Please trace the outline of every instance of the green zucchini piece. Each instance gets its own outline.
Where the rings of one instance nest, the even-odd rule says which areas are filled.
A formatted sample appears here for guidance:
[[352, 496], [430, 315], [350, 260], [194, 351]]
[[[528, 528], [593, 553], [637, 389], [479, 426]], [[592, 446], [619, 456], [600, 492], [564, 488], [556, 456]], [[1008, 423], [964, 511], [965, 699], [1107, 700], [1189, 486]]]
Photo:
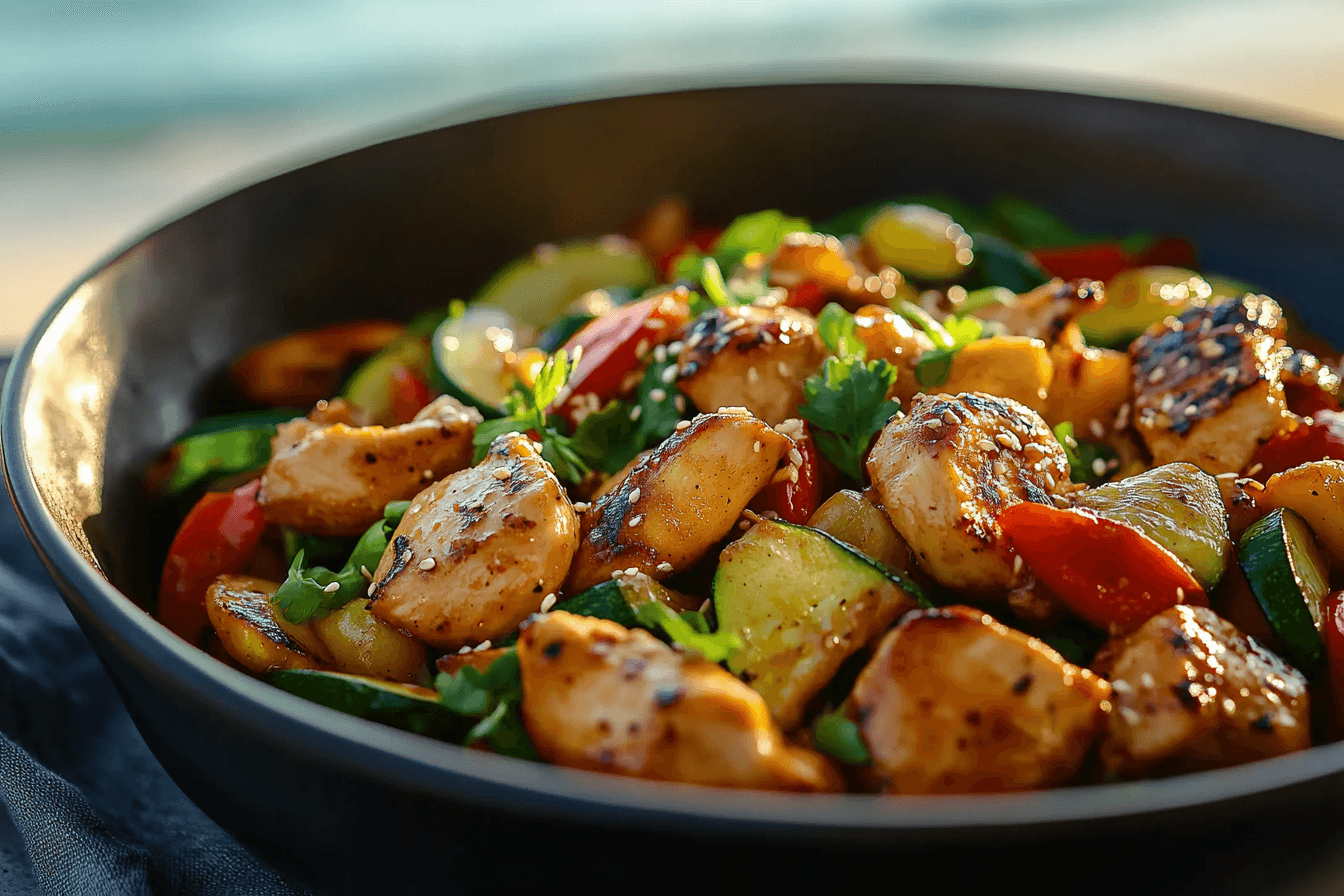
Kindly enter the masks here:
[[1320, 631], [1321, 604], [1329, 589], [1329, 566], [1319, 549], [1311, 530], [1299, 515], [1288, 509], [1278, 509], [1255, 523], [1244, 533], [1238, 551], [1238, 559], [1252, 593], [1273, 629], [1283, 641], [1289, 662], [1309, 675], [1320, 667], [1325, 654]]
[[826, 685], [848, 657], [887, 629], [899, 616], [918, 607], [923, 597], [917, 586], [886, 570], [882, 565], [817, 529], [775, 521], [761, 521], [722, 553], [712, 588], [720, 632], [735, 633], [745, 646], [729, 660], [729, 668], [762, 694], [772, 714], [786, 730], [801, 723], [806, 705]]
[[1212, 298], [1212, 287], [1194, 271], [1175, 267], [1151, 266], [1122, 271], [1106, 283], [1106, 303], [1098, 309], [1082, 314], [1078, 319], [1078, 323], [1089, 345], [1122, 345], [1140, 335], [1151, 326], [1170, 316], [1181, 314], [1197, 302], [1205, 302]]
[[596, 289], [619, 287], [638, 288], [654, 284], [654, 272], [637, 244], [619, 236], [608, 237], [540, 250], [507, 266], [485, 285], [475, 298], [473, 304], [488, 305], [501, 309], [518, 321], [536, 331], [541, 331], [570, 309], [570, 305], [586, 293]]
[[508, 312], [496, 307], [472, 305], [466, 308], [460, 315], [446, 319], [436, 330], [431, 340], [431, 348], [435, 364], [442, 378], [441, 384], [447, 393], [480, 411], [487, 420], [503, 416], [501, 408], [514, 383], [514, 377], [505, 359], [505, 353], [515, 348], [515, 319]]
[[271, 455], [272, 440], [276, 432], [276, 426], [271, 423], [257, 426], [245, 427], [201, 433], [181, 438], [172, 448], [173, 466], [166, 485], [169, 494], [178, 495], [205, 481], [257, 469], [267, 464]]
[[571, 312], [558, 319], [546, 329], [538, 339], [537, 347], [546, 353], [552, 353], [563, 347], [568, 340], [588, 323], [595, 319], [595, 315], [585, 312]]
[[1216, 479], [1191, 464], [1175, 463], [1160, 466], [1130, 478], [1083, 492], [1076, 499], [1078, 507], [1089, 510], [1099, 516], [1134, 528], [1172, 553], [1187, 567], [1205, 590], [1210, 592], [1221, 579], [1232, 554], [1226, 511]]
[[423, 338], [403, 337], [394, 341], [364, 361], [348, 379], [340, 394], [352, 404], [366, 412], [371, 420], [377, 421], [385, 419], [391, 408], [392, 392], [391, 372], [394, 366], [399, 364], [420, 376], [427, 378], [431, 360], [429, 349]]
[[347, 714], [441, 739], [457, 739], [468, 727], [460, 716], [440, 704], [436, 693], [426, 688], [343, 673], [312, 670], [283, 670], [271, 674], [267, 680], [273, 685], [292, 694]]
[[[613, 579], [600, 583], [571, 598], [556, 603], [551, 610], [614, 621], [627, 628], [640, 627], [639, 622], [619, 583]], [[496, 647], [507, 647], [517, 642], [516, 632], [494, 642]]]

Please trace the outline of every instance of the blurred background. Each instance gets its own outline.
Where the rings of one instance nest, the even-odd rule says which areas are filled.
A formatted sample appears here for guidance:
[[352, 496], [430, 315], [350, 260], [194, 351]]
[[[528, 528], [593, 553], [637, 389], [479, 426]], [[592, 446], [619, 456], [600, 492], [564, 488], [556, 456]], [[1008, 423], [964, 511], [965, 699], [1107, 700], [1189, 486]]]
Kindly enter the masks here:
[[1344, 137], [1344, 5], [1334, 0], [879, 0], [463, 0], [294, 0], [51, 2], [0, 0], [0, 347], [13, 346], [57, 293], [106, 252], [168, 216], [242, 184], [335, 152], [411, 130], [461, 101], [505, 95], [520, 101], [580, 91], [632, 93], [666, 75], [709, 83], [732, 71], [731, 81], [853, 77], [1016, 84], [1158, 99], [1259, 117]]

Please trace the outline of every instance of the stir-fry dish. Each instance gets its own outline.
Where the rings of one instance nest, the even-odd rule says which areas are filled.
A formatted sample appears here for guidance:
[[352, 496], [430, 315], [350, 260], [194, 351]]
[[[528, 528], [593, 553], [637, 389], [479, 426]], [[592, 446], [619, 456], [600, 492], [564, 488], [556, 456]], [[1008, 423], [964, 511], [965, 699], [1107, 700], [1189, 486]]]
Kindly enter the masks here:
[[874, 204], [819, 223], [768, 210], [702, 229], [682, 201], [661, 200], [621, 235], [539, 248], [503, 269], [473, 297], [403, 323], [368, 320], [299, 333], [254, 348], [230, 367], [232, 406], [185, 433], [147, 473], [147, 487], [185, 513], [164, 565], [156, 617], [183, 639], [287, 692], [354, 715], [476, 749], [617, 775], [724, 787], [889, 794], [995, 792], [1166, 776], [1263, 760], [1338, 738], [1344, 705], [1344, 440], [1337, 355], [1272, 298], [1243, 283], [1198, 273], [1194, 246], [1178, 237], [1080, 235], [1047, 211], [1011, 197], [974, 209], [937, 195]]

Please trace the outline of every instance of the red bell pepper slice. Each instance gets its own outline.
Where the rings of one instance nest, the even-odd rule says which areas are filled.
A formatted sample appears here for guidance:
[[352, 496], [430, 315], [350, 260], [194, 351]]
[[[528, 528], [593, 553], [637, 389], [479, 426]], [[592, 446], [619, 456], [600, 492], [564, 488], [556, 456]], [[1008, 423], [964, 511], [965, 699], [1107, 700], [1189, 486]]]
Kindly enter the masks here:
[[568, 385], [569, 396], [552, 410], [573, 422], [572, 415], [578, 401], [587, 401], [586, 395], [596, 395], [601, 405], [619, 393], [627, 375], [642, 363], [641, 343], [645, 351], [659, 344], [672, 341], [690, 318], [689, 292], [682, 290], [674, 290], [630, 305], [619, 307], [586, 325], [567, 341], [564, 347], [572, 357], [578, 348], [583, 350], [570, 375]]
[[797, 524], [805, 524], [819, 508], [821, 502], [820, 469], [819, 455], [810, 434], [805, 429], [805, 435], [794, 442], [803, 462], [797, 465], [798, 481], [787, 480], [766, 486], [751, 504], [758, 512], [773, 511], [784, 521]]
[[818, 284], [812, 281], [804, 281], [788, 291], [783, 304], [789, 307], [798, 308], [816, 316], [825, 306], [829, 300], [827, 292]]
[[1325, 648], [1329, 677], [1329, 683], [1335, 715], [1334, 723], [1337, 729], [1344, 727], [1344, 591], [1337, 591], [1327, 595], [1321, 605], [1321, 633]]
[[999, 524], [1014, 550], [1027, 562], [1033, 575], [1083, 620], [1115, 634], [1131, 632], [1152, 616], [1179, 603], [1207, 606], [1206, 594], [1187, 568], [1171, 553], [1135, 529], [1077, 509], [1066, 510], [1024, 502], [1008, 508], [999, 515]]
[[1117, 244], [1093, 244], [1074, 247], [1033, 250], [1030, 254], [1041, 268], [1051, 275], [1065, 280], [1086, 279], [1109, 280], [1121, 271], [1134, 266], [1133, 256]]
[[254, 554], [266, 525], [264, 514], [256, 499], [261, 480], [255, 480], [231, 492], [207, 493], [191, 510], [181, 524], [169, 550], [160, 584], [158, 614], [159, 621], [184, 640], [196, 646], [208, 624], [204, 594], [217, 575], [239, 572]]
[[1278, 433], [1258, 449], [1252, 459], [1253, 478], [1265, 483], [1269, 477], [1305, 463], [1327, 459], [1344, 460], [1344, 413], [1336, 411], [1319, 411], [1313, 419], [1304, 421], [1292, 430]]
[[1198, 256], [1194, 245], [1189, 240], [1175, 237], [1164, 237], [1156, 240], [1146, 248], [1135, 254], [1132, 263], [1132, 267], [1163, 266], [1190, 269], [1198, 269]]
[[389, 371], [390, 389], [390, 411], [397, 424], [408, 423], [434, 399], [428, 385], [424, 379], [404, 364], [397, 363], [392, 365]]

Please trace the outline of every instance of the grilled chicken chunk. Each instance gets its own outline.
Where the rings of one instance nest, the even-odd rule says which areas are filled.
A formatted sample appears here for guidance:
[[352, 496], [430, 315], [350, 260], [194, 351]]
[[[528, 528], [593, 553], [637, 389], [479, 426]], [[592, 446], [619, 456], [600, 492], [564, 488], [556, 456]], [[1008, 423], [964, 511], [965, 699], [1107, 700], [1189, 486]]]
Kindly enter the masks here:
[[889, 308], [877, 304], [862, 307], [855, 315], [855, 335], [865, 346], [868, 359], [884, 359], [898, 371], [898, 378], [889, 396], [900, 400], [903, 407], [908, 405], [911, 397], [921, 390], [915, 374], [915, 365], [922, 354], [935, 348], [933, 340], [922, 330], [912, 326], [907, 320]]
[[1105, 302], [1103, 284], [1097, 281], [1082, 279], [1066, 281], [1056, 278], [1026, 293], [1014, 296], [1012, 300], [978, 309], [974, 313], [980, 319], [1002, 323], [1009, 334], [1039, 339], [1049, 346], [1054, 346], [1065, 334], [1071, 323], [1079, 316], [1102, 306]]
[[729, 532], [750, 500], [770, 481], [780, 461], [794, 442], [747, 413], [699, 414], [687, 428], [677, 431], [639, 462], [618, 486], [599, 498], [582, 517], [582, 534], [565, 589], [571, 596], [609, 578], [615, 570], [634, 568], [659, 581], [691, 565]]
[[1241, 471], [1250, 460], [1257, 446], [1277, 432], [1283, 422], [1287, 407], [1279, 372], [1291, 352], [1282, 342], [1283, 322], [1280, 306], [1267, 297], [1251, 295], [1193, 309], [1150, 328], [1129, 348], [1133, 363], [1134, 423], [1158, 465], [1179, 461], [1191, 462], [1212, 474]]
[[949, 394], [965, 392], [982, 392], [1011, 399], [1039, 413], [1044, 412], [1048, 399], [1048, 391], [1054, 375], [1054, 366], [1045, 344], [1039, 339], [1023, 336], [996, 336], [971, 342], [954, 354], [948, 378], [939, 389]]
[[884, 305], [898, 296], [908, 299], [917, 298], [917, 292], [904, 278], [902, 274], [890, 266], [880, 265], [874, 272], [849, 254], [841, 240], [835, 237], [818, 233], [796, 232], [786, 235], [767, 264], [770, 285], [794, 290], [808, 284], [851, 310], [874, 303]]
[[658, 780], [726, 787], [812, 792], [842, 790], [838, 775], [818, 753], [790, 744], [771, 721], [762, 697], [716, 664], [676, 652], [643, 630], [630, 630], [610, 621], [557, 612], [531, 618], [524, 626], [517, 645], [523, 692], [521, 713], [532, 742], [542, 758], [559, 765]]
[[372, 613], [435, 646], [452, 649], [504, 636], [539, 608], [546, 595], [560, 590], [576, 549], [579, 524], [567, 494], [536, 446], [523, 435], [497, 437], [481, 463], [446, 478], [417, 495], [397, 528], [374, 576]]
[[1310, 744], [1308, 696], [1304, 677], [1207, 608], [1182, 605], [1157, 614], [1134, 633], [1110, 647], [1114, 711], [1110, 714], [1100, 756], [1106, 770], [1126, 776], [1174, 774], [1233, 765], [1307, 748]]
[[316, 330], [293, 333], [254, 348], [235, 362], [230, 369], [230, 376], [247, 397], [261, 404], [279, 406], [307, 406], [335, 392], [340, 384], [342, 372], [352, 359], [379, 351], [406, 332], [404, 325], [395, 322], [371, 320], [335, 325]]
[[744, 407], [772, 426], [794, 416], [803, 396], [802, 383], [820, 368], [827, 351], [817, 332], [816, 320], [804, 312], [786, 307], [737, 306], [715, 309], [700, 316], [692, 325], [678, 359], [680, 373], [679, 386], [699, 410], [710, 413], [725, 407]]
[[960, 606], [913, 612], [885, 637], [856, 682], [849, 703], [859, 717], [861, 732], [873, 758], [874, 785], [884, 792], [921, 794], [1012, 791], [1064, 784], [1075, 775], [1104, 723], [1110, 689], [1104, 679], [1070, 664], [1044, 643], [1001, 625], [979, 610]]
[[920, 564], [943, 585], [973, 592], [994, 594], [1021, 584], [1022, 574], [1014, 569], [1014, 557], [1004, 539], [996, 518], [1003, 509], [1024, 501], [1051, 505], [1069, 486], [1069, 466], [1062, 448], [1038, 415], [1013, 400], [977, 393], [956, 395], [917, 396], [911, 403], [909, 416], [888, 422], [867, 460], [867, 471], [893, 525], [913, 550]]
[[309, 623], [296, 624], [288, 622], [270, 603], [279, 585], [275, 582], [242, 575], [221, 575], [208, 587], [205, 599], [207, 614], [225, 651], [240, 664], [252, 672], [261, 673], [286, 669], [326, 669], [331, 667], [332, 657]]
[[332, 536], [357, 536], [383, 515], [386, 503], [411, 498], [427, 484], [469, 466], [473, 455], [472, 437], [481, 415], [445, 395], [422, 410], [412, 422], [394, 427], [371, 426], [355, 427], [339, 422], [325, 426], [303, 417], [280, 425], [273, 440], [273, 454], [264, 473], [258, 499], [269, 521], [310, 533]]

